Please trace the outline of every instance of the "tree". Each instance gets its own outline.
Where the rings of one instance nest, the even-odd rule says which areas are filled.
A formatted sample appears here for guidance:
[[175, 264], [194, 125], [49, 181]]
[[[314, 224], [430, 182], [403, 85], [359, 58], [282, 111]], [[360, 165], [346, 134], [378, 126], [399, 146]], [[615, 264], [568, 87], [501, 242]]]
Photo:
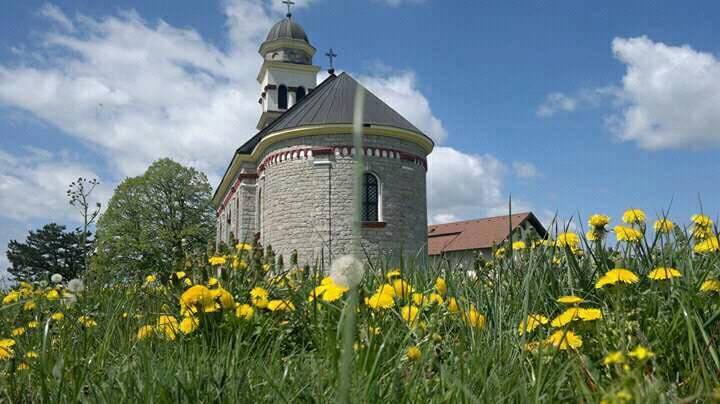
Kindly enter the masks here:
[[87, 268], [89, 263], [89, 253], [92, 248], [86, 248], [88, 245], [87, 235], [89, 226], [93, 224], [100, 213], [101, 205], [98, 201], [93, 208], [91, 208], [89, 198], [95, 188], [99, 185], [99, 181], [96, 179], [89, 180], [81, 177], [76, 181], [72, 182], [68, 187], [67, 194], [70, 204], [78, 209], [83, 219], [83, 224], [82, 231], [79, 233], [80, 237], [80, 247], [85, 253], [83, 257], [83, 268]]
[[[47, 280], [53, 274], [58, 273], [67, 279], [75, 278], [85, 269], [84, 258], [92, 243], [88, 243], [86, 247], [81, 246], [80, 240], [83, 236], [80, 230], [72, 232], [65, 232], [65, 226], [54, 223], [50, 223], [35, 231], [30, 231], [24, 244], [12, 239], [8, 246], [7, 256], [12, 266], [7, 270], [15, 279], [28, 281]], [[90, 233], [86, 233], [85, 238], [90, 237]]]
[[214, 211], [211, 204], [211, 188], [205, 175], [191, 167], [185, 167], [167, 158], [154, 162], [143, 175], [124, 180], [116, 189], [114, 194], [97, 223], [97, 251], [95, 262], [99, 271], [105, 271], [112, 276], [140, 278], [150, 273], [167, 273], [182, 268], [187, 253], [204, 252], [209, 239], [214, 233]]

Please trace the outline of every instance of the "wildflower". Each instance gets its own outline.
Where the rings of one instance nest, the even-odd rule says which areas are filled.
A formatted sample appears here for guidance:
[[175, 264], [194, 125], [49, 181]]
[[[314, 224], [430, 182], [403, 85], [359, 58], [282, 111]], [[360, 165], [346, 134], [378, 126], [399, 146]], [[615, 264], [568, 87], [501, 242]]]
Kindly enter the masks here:
[[28, 322], [27, 327], [30, 329], [35, 329], [39, 327], [39, 322], [35, 320], [31, 320], [33, 321]]
[[623, 353], [619, 351], [614, 351], [616, 352], [612, 352], [605, 356], [603, 360], [603, 364], [607, 366], [614, 364], [621, 364], [625, 362], [625, 357]]
[[209, 287], [218, 286], [219, 284], [219, 283], [218, 279], [214, 277], [210, 277], [208, 280], [207, 284]]
[[212, 312], [216, 311], [216, 306], [214, 297], [208, 288], [202, 285], [196, 285], [186, 290], [181, 296], [180, 299], [181, 313], [184, 315], [191, 315], [195, 313], [199, 310], [205, 312]]
[[392, 288], [393, 286], [395, 296], [399, 297], [407, 300], [411, 296], [415, 289], [407, 282], [401, 279], [395, 279], [392, 283]]
[[394, 289], [388, 285], [382, 285], [377, 292], [368, 298], [367, 297], [365, 302], [367, 306], [375, 310], [386, 309], [394, 306]]
[[313, 289], [309, 297], [309, 301], [313, 300], [317, 297], [322, 297], [322, 300], [329, 302], [335, 301], [342, 297], [345, 292], [349, 290], [347, 287], [336, 284], [331, 277], [327, 277], [322, 280], [320, 285]]
[[643, 346], [639, 345], [627, 354], [629, 356], [641, 361], [651, 357], [655, 354]]
[[395, 278], [400, 278], [401, 276], [401, 271], [398, 269], [394, 269], [392, 270], [391, 270], [385, 275], [388, 281], [390, 281], [394, 279]]
[[154, 327], [151, 325], [144, 325], [139, 328], [136, 336], [137, 340], [143, 340], [146, 338], [150, 337], [154, 332]]
[[268, 263], [262, 265], [262, 269], [264, 272], [268, 272], [272, 266]]
[[345, 255], [333, 260], [329, 274], [335, 284], [350, 288], [356, 287], [361, 282], [364, 272], [363, 263], [352, 255]]
[[580, 298], [580, 297], [572, 295], [568, 295], [566, 296], [562, 296], [557, 299], [557, 302], [564, 304], [578, 304], [584, 302], [584, 299]]
[[414, 323], [419, 313], [419, 308], [413, 305], [406, 305], [401, 308], [401, 317], [409, 324], [410, 324]]
[[421, 359], [422, 354], [420, 350], [417, 346], [413, 345], [408, 348], [406, 352], [406, 356], [409, 361], [413, 361], [413, 362], [417, 361]]
[[573, 332], [569, 331], [559, 330], [550, 335], [546, 341], [549, 344], [561, 350], [567, 350], [568, 348], [575, 349], [581, 347], [583, 343], [582, 338]]
[[199, 325], [199, 321], [197, 318], [190, 316], [183, 318], [179, 325], [179, 328], [182, 333], [186, 335], [192, 333]]
[[500, 247], [494, 252], [495, 257], [499, 258], [503, 257], [506, 253], [506, 248], [504, 247]]
[[603, 318], [601, 310], [596, 308], [580, 308], [578, 311], [578, 315], [582, 321], [591, 321], [601, 319]]
[[52, 289], [46, 293], [45, 296], [47, 300], [52, 301], [58, 300], [60, 297], [60, 295], [58, 291], [54, 289]]
[[609, 216], [602, 214], [593, 214], [590, 218], [588, 222], [589, 225], [594, 228], [598, 229], [602, 228], [608, 224], [610, 219]]
[[55, 273], [50, 278], [52, 283], [58, 284], [62, 282], [63, 278], [61, 274]]
[[644, 211], [637, 209], [630, 209], [625, 211], [622, 217], [622, 222], [629, 224], [641, 224], [645, 222], [646, 218]]
[[235, 247], [236, 250], [239, 251], [251, 251], [252, 249], [252, 245], [247, 243], [238, 243]]
[[295, 307], [292, 302], [285, 300], [272, 300], [267, 303], [267, 309], [274, 312], [277, 311], [294, 311]]
[[268, 295], [269, 297], [268, 291], [263, 288], [259, 287], [255, 287], [250, 291], [250, 295], [251, 301], [255, 306], [262, 309], [267, 307], [268, 303]]
[[512, 243], [512, 249], [515, 250], [522, 250], [526, 248], [526, 246], [525, 242], [521, 241], [517, 241]]
[[450, 311], [452, 313], [456, 313], [459, 311], [459, 307], [456, 298], [453, 297], [448, 300], [448, 311]]
[[222, 256], [212, 256], [214, 257], [210, 257], [208, 261], [210, 265], [215, 266], [220, 266], [225, 264], [226, 262], [226, 257]]
[[476, 328], [481, 329], [485, 327], [486, 321], [486, 317], [474, 308], [476, 307], [471, 307], [465, 315], [465, 319], [467, 324], [472, 328]]
[[529, 333], [533, 331], [537, 328], [548, 323], [549, 319], [541, 314], [529, 314], [526, 320], [521, 321], [519, 325], [518, 330], [519, 335], [523, 335], [525, 333]]
[[89, 316], [83, 315], [78, 318], [78, 322], [82, 325], [87, 328], [91, 328], [96, 326], [97, 322], [90, 317]]
[[604, 237], [604, 233], [603, 232], [602, 237], [600, 234], [596, 234], [596, 232], [595, 230], [591, 230], [585, 233], [587, 240], [592, 241], [596, 241], [602, 238], [603, 235]]
[[440, 277], [438, 277], [435, 282], [434, 286], [437, 293], [441, 295], [441, 296], [445, 296], [447, 292], [447, 284], [444, 278]]
[[24, 335], [26, 332], [26, 328], [24, 327], [17, 327], [11, 331], [11, 336], [15, 337]]
[[368, 333], [374, 335], [379, 335], [381, 332], [381, 328], [379, 327], [374, 327], [370, 326], [369, 328], [368, 326]]
[[700, 291], [705, 292], [716, 292], [720, 293], [720, 280], [714, 279], [710, 279], [703, 282], [700, 287]]
[[441, 295], [436, 293], [431, 293], [427, 299], [425, 300], [429, 304], [436, 304], [440, 305], [444, 303], [444, 301]]
[[61, 312], [56, 312], [51, 315], [51, 319], [55, 321], [62, 321], [64, 318], [64, 314]]
[[177, 320], [174, 316], [166, 315], [161, 315], [158, 320], [157, 327], [156, 326], [157, 331], [163, 335], [166, 340], [172, 341], [176, 339], [176, 334], [179, 329], [179, 325]]
[[37, 359], [39, 356], [37, 352], [35, 351], [29, 351], [24, 354], [26, 359]]
[[550, 324], [554, 327], [562, 327], [574, 321], [579, 319], [579, 308], [569, 308], [564, 311], [559, 315], [554, 318]]
[[607, 285], [614, 285], [620, 282], [627, 284], [633, 284], [639, 282], [639, 278], [636, 274], [631, 271], [627, 269], [620, 268], [616, 268], [607, 272], [606, 274], [599, 278], [595, 285], [595, 289], [599, 289]]
[[20, 293], [16, 291], [13, 291], [9, 293], [3, 298], [2, 304], [10, 304], [14, 303], [18, 301], [20, 297]]
[[720, 244], [717, 237], [713, 236], [701, 242], [697, 243], [694, 247], [694, 251], [697, 253], [705, 253], [716, 252], [720, 251]]
[[192, 281], [188, 278], [185, 278], [183, 281], [184, 284], [188, 287], [192, 286], [193, 285]]
[[242, 304], [236, 308], [236, 317], [241, 318], [248, 320], [252, 319], [252, 318], [254, 314], [254, 309], [248, 304]]
[[23, 306], [23, 310], [27, 311], [31, 311], [35, 309], [37, 306], [37, 305], [34, 301], [30, 300], [26, 302], [25, 303]]
[[660, 267], [653, 270], [648, 274], [648, 278], [655, 280], [664, 280], [674, 278], [678, 278], [682, 276], [682, 275], [678, 270], [673, 268]]
[[701, 214], [694, 214], [696, 215], [692, 215], [691, 220], [694, 224], [695, 225], [702, 228], [708, 228], [712, 226], [713, 225], [713, 221], [712, 220], [709, 216]]
[[620, 241], [635, 242], [641, 240], [643, 236], [641, 232], [635, 229], [630, 227], [620, 226], [615, 226], [614, 231], [616, 234], [617, 240]]
[[225, 309], [229, 309], [234, 307], [234, 299], [232, 295], [226, 290], [222, 288], [218, 288], [216, 289], [210, 290], [210, 295], [220, 307], [218, 308]]
[[184, 271], [177, 271], [179, 272], [175, 272], [175, 274], [174, 274], [176, 278], [177, 279], [179, 280], [185, 278], [186, 274]]
[[664, 218], [656, 221], [655, 222], [653, 226], [654, 230], [659, 233], [664, 233], [668, 234], [674, 229], [675, 225], [671, 220]]
[[615, 394], [615, 398], [617, 398], [619, 402], [624, 402], [632, 400], [633, 397], [632, 394], [625, 389], [622, 389]]
[[27, 363], [23, 362], [22, 362], [17, 366], [17, 370], [20, 371], [24, 371], [29, 369], [30, 367]]
[[530, 352], [535, 352], [540, 348], [541, 344], [539, 341], [533, 341], [525, 344], [524, 349], [525, 351]]
[[232, 268], [235, 270], [243, 270], [247, 268], [247, 262], [237, 257], [234, 257], [233, 260], [232, 264]]
[[75, 278], [76, 279], [71, 279], [68, 283], [68, 290], [73, 293], [82, 293], [85, 289], [85, 285], [82, 280], [83, 279], [79, 279]]
[[15, 344], [15, 342], [13, 339], [9, 339], [0, 339], [0, 361], [8, 360], [13, 356], [14, 352], [12, 348]]
[[580, 239], [576, 233], [570, 232], [563, 232], [558, 235], [556, 242], [556, 246], [561, 248], [568, 247], [571, 249], [579, 248]]

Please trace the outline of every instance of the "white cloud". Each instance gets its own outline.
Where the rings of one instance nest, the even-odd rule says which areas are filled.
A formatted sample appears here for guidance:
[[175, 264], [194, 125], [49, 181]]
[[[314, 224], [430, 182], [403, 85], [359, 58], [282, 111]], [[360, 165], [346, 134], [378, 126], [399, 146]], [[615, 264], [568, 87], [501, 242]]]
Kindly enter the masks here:
[[503, 191], [503, 180], [506, 169], [498, 159], [491, 155], [466, 154], [449, 147], [436, 147], [428, 159], [428, 205], [429, 221], [433, 223], [443, 222], [471, 217], [480, 217], [490, 215], [508, 204]]
[[635, 38], [615, 38], [611, 45], [616, 58], [628, 66], [623, 79], [623, 100], [627, 105], [620, 114], [611, 117], [610, 122], [618, 137], [624, 141], [636, 141], [640, 147], [648, 149], [697, 148], [720, 145], [720, 60], [712, 54], [694, 50], [689, 45], [673, 46], [651, 40], [644, 36]]
[[[55, 155], [45, 150], [35, 149], [28, 149], [26, 154], [22, 156], [14, 156], [0, 149], [0, 210], [2, 216], [17, 220], [46, 219], [57, 221], [70, 221], [77, 222], [79, 213], [71, 206], [66, 198], [66, 192], [68, 185], [79, 177], [88, 178], [98, 178], [97, 174], [91, 169], [65, 155]], [[111, 189], [109, 185], [101, 183], [91, 196], [103, 202], [110, 198]]]
[[512, 165], [515, 175], [520, 178], [527, 179], [536, 177], [540, 174], [537, 168], [533, 163], [524, 161], [513, 161]]
[[567, 95], [562, 93], [556, 92], [547, 95], [545, 101], [538, 107], [537, 114], [539, 116], [546, 117], [551, 116], [560, 111], [570, 112], [575, 110], [578, 102], [576, 98]]
[[447, 133], [440, 119], [433, 115], [429, 102], [419, 89], [416, 74], [412, 71], [394, 71], [383, 67], [372, 75], [358, 75], [357, 80], [363, 84], [370, 91], [385, 102], [439, 144], [446, 139]]
[[75, 29], [74, 25], [70, 19], [64, 14], [60, 8], [50, 3], [46, 3], [40, 8], [39, 14], [43, 16], [52, 22], [56, 24], [61, 28], [67, 31], [74, 31]]
[[561, 92], [552, 93], [547, 95], [545, 100], [538, 108], [536, 112], [539, 117], [551, 117], [561, 112], [573, 112], [582, 107], [595, 107], [601, 105], [608, 99], [618, 100], [622, 95], [622, 91], [616, 87], [612, 86], [606, 86], [593, 89], [582, 89], [572, 96]]

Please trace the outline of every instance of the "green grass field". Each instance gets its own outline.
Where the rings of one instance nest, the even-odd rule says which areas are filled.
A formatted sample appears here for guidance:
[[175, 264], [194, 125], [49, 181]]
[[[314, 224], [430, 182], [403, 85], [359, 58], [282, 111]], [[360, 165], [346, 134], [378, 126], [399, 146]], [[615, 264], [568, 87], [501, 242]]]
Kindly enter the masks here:
[[20, 285], [5, 295], [0, 310], [0, 400], [11, 402], [336, 402], [533, 402], [537, 401], [630, 402], [705, 402], [720, 399], [718, 340], [720, 332], [720, 250], [714, 224], [699, 215], [687, 228], [662, 222], [654, 225], [631, 215], [622, 228], [609, 229], [603, 217], [593, 217], [588, 235], [562, 233], [552, 240], [515, 242], [498, 248], [493, 259], [470, 273], [438, 263], [429, 268], [368, 266], [356, 288], [356, 267], [336, 263], [328, 279], [316, 269], [284, 268], [263, 260], [257, 248], [241, 244], [226, 255], [189, 261], [183, 274], [162, 270], [145, 280], [117, 282], [90, 272], [82, 284]]

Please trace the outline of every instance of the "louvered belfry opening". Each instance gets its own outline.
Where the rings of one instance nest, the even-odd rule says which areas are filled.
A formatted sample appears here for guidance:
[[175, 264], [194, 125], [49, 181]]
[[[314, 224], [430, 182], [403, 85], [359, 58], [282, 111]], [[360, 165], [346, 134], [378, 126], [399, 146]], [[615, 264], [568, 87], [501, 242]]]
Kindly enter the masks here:
[[379, 210], [378, 206], [379, 192], [379, 186], [377, 177], [370, 173], [364, 173], [363, 215], [362, 220], [366, 222], [377, 222], [379, 219]]

